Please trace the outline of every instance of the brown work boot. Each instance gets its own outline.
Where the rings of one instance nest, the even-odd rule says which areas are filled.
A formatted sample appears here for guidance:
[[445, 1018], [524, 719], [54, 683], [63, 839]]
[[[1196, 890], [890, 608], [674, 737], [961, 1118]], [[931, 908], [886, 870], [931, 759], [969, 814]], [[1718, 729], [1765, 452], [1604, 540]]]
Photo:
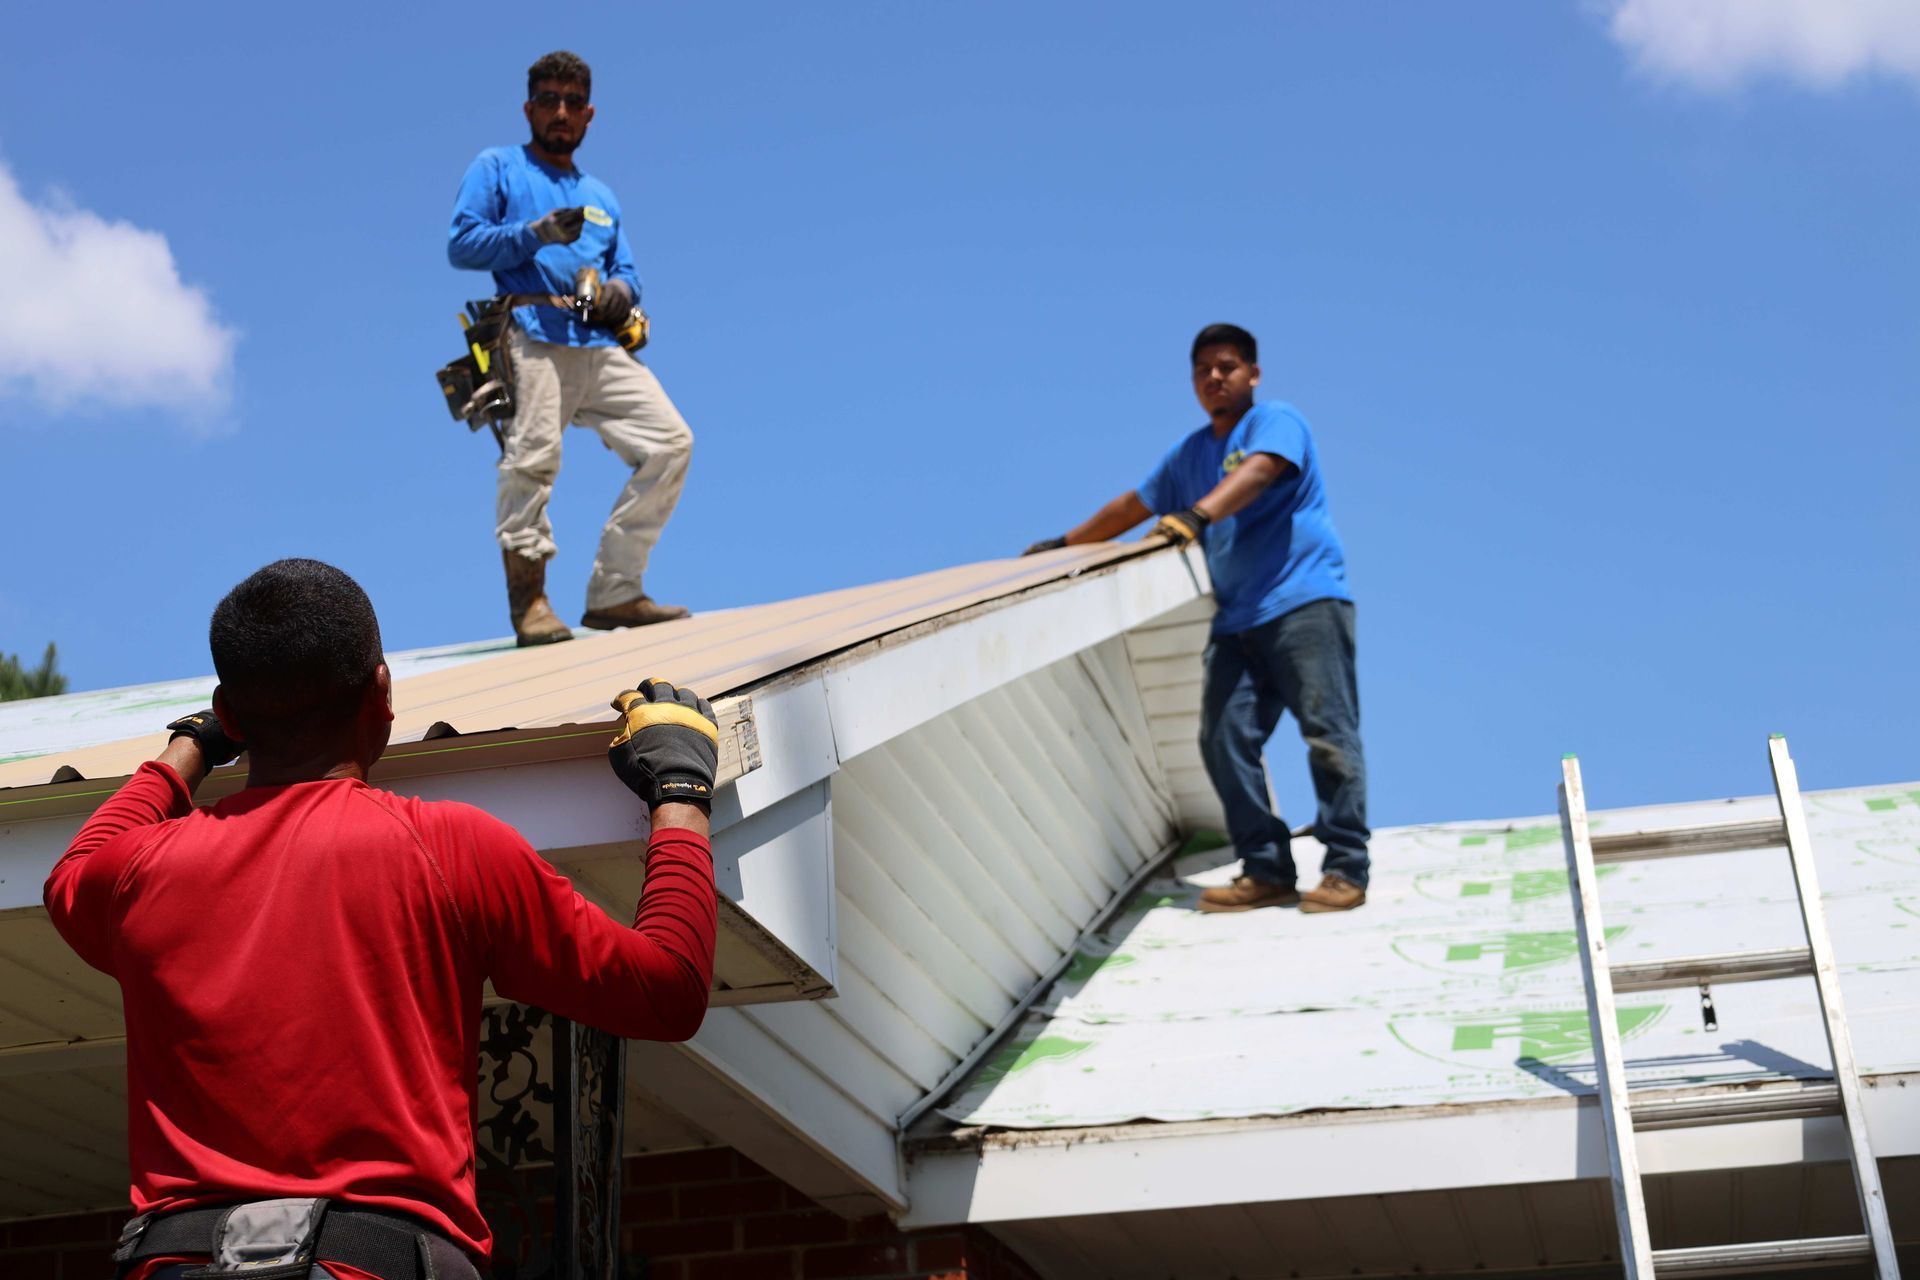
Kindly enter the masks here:
[[1297, 905], [1301, 899], [1294, 883], [1277, 884], [1258, 881], [1246, 876], [1240, 876], [1229, 886], [1206, 889], [1200, 896], [1199, 911], [1211, 913], [1242, 912], [1264, 907]]
[[569, 640], [573, 635], [552, 610], [544, 594], [544, 560], [531, 559], [511, 550], [503, 550], [511, 619], [517, 645], [523, 647], [548, 644]]
[[643, 593], [633, 600], [599, 609], [589, 609], [582, 618], [581, 626], [604, 630], [626, 627], [637, 627], [689, 617], [689, 610], [684, 607], [661, 605]]
[[1339, 912], [1353, 909], [1363, 904], [1366, 898], [1365, 889], [1337, 875], [1326, 874], [1318, 886], [1300, 896], [1300, 910], [1305, 913]]

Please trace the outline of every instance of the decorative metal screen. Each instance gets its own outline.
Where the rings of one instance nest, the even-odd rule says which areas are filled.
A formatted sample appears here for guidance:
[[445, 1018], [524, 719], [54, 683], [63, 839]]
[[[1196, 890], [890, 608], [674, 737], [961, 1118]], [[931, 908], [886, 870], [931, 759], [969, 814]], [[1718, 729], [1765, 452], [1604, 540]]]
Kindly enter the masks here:
[[486, 1009], [481, 1027], [479, 1064], [482, 1105], [476, 1135], [480, 1205], [495, 1236], [493, 1270], [496, 1280], [623, 1280], [619, 1246], [620, 1158], [622, 1148], [625, 1041], [530, 1006], [506, 1005]]

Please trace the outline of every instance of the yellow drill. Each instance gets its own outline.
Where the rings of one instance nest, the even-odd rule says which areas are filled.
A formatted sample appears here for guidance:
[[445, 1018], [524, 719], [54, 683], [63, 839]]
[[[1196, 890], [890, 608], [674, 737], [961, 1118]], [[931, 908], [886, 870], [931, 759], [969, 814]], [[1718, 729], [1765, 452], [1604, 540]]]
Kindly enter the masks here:
[[[568, 309], [583, 323], [587, 323], [603, 287], [599, 272], [593, 266], [584, 266], [578, 272], [575, 277], [573, 297], [568, 301]], [[611, 328], [619, 344], [629, 352], [637, 352], [646, 345], [649, 337], [649, 320], [637, 302], [626, 317]]]

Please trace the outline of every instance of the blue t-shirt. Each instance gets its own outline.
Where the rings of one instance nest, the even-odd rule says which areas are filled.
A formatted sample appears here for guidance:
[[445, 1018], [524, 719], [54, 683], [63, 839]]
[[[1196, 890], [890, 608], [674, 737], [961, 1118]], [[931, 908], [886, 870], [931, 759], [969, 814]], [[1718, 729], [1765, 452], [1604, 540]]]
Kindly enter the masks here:
[[1342, 545], [1332, 523], [1313, 440], [1306, 421], [1290, 404], [1270, 402], [1256, 404], [1224, 438], [1216, 438], [1210, 425], [1192, 433], [1171, 449], [1137, 491], [1143, 503], [1157, 516], [1191, 508], [1251, 453], [1271, 453], [1293, 465], [1237, 515], [1210, 523], [1203, 536], [1217, 607], [1212, 629], [1215, 635], [1234, 634], [1275, 619], [1314, 600], [1350, 600]]
[[[449, 261], [457, 268], [492, 271], [498, 293], [544, 293], [571, 296], [578, 269], [591, 264], [604, 278], [624, 281], [639, 302], [640, 284], [623, 226], [619, 202], [606, 184], [578, 170], [560, 170], [543, 163], [524, 146], [487, 148], [473, 161], [462, 180], [452, 220], [448, 246]], [[579, 347], [618, 345], [614, 335], [605, 329], [580, 323], [566, 309], [532, 304], [515, 310], [515, 319], [530, 336], [542, 341]], [[544, 244], [528, 224], [556, 208], [585, 206], [586, 220], [580, 237], [571, 244]]]

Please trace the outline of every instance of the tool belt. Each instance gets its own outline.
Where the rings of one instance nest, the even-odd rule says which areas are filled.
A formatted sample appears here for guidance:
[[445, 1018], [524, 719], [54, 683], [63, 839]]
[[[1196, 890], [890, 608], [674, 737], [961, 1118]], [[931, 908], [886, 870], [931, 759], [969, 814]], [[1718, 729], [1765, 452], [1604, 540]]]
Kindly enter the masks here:
[[475, 431], [484, 426], [491, 427], [497, 439], [501, 436], [501, 424], [512, 419], [515, 409], [510, 341], [514, 297], [500, 297], [467, 303], [461, 322], [468, 345], [467, 354], [442, 367], [436, 375], [451, 415]]
[[[515, 413], [515, 393], [510, 340], [513, 309], [526, 305], [549, 305], [580, 312], [572, 302], [554, 294], [514, 294], [469, 302], [460, 318], [469, 353], [442, 367], [436, 375], [451, 416], [475, 431], [488, 426], [504, 450], [503, 426]], [[626, 351], [636, 353], [648, 343], [651, 325], [644, 311], [636, 304], [623, 322], [611, 332]]]
[[283, 1198], [136, 1216], [125, 1225], [113, 1256], [119, 1276], [126, 1276], [138, 1262], [154, 1257], [207, 1254], [211, 1261], [182, 1273], [182, 1280], [308, 1280], [316, 1263], [343, 1263], [387, 1280], [483, 1280], [482, 1274], [468, 1256], [447, 1238], [404, 1215], [356, 1207], [335, 1207], [325, 1198]]

